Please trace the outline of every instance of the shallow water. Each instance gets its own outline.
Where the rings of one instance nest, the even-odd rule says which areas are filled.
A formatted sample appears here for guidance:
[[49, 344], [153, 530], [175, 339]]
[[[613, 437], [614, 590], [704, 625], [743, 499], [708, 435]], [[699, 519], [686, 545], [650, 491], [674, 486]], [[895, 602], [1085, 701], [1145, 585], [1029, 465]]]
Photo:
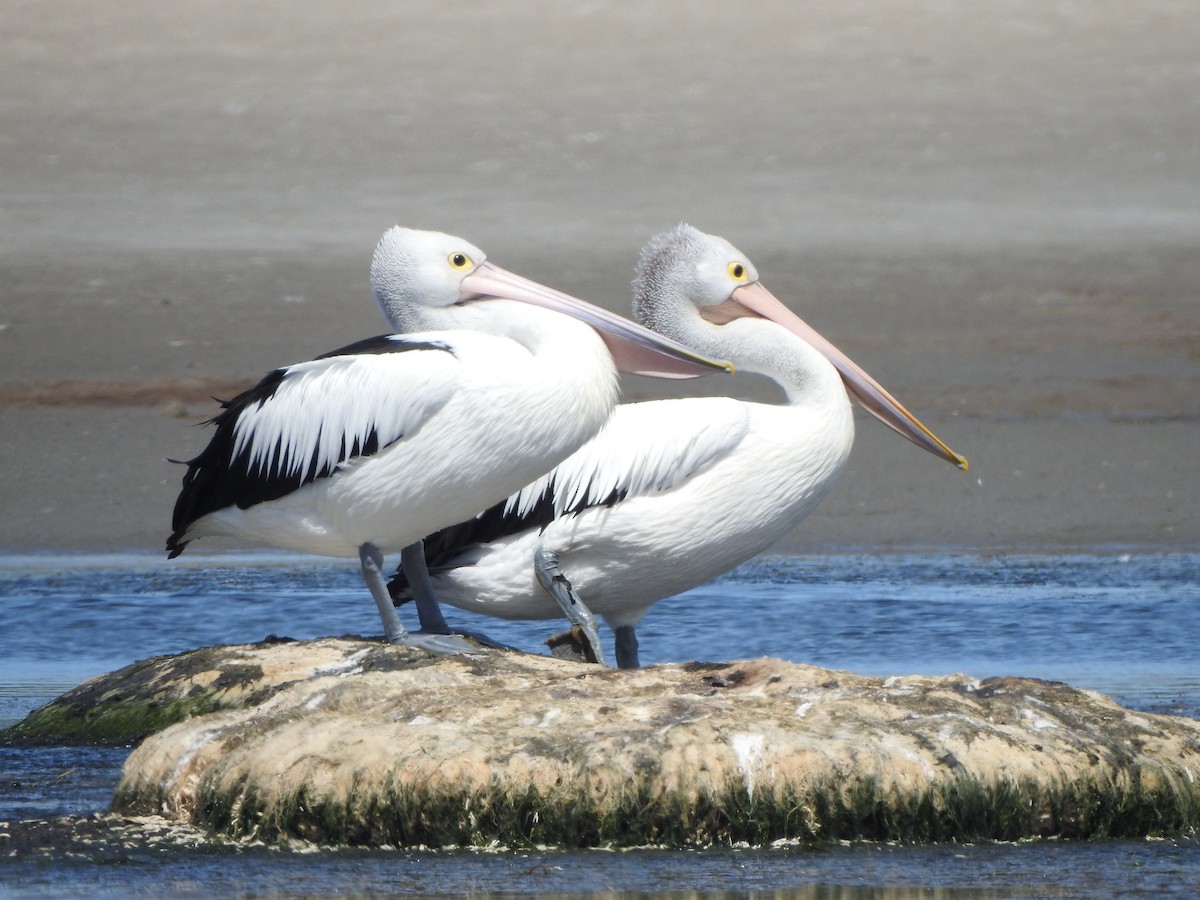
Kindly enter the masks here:
[[[868, 674], [947, 673], [1038, 676], [1100, 691], [1135, 709], [1200, 717], [1200, 554], [1109, 554], [1064, 556], [825, 556], [757, 560], [702, 588], [656, 605], [639, 629], [643, 662], [734, 659], [768, 655]], [[911, 848], [867, 845], [763, 850], [519, 853], [362, 851], [299, 853], [262, 849], [125, 847], [111, 842], [64, 858], [54, 846], [0, 860], [0, 894], [240, 894], [296, 896], [338, 893], [603, 893], [823, 897], [1191, 896], [1200, 891], [1200, 844], [1184, 840]], [[255, 641], [270, 635], [379, 634], [377, 615], [352, 563], [304, 558], [238, 555], [165, 562], [149, 557], [0, 557], [0, 727], [86, 678], [149, 656], [210, 644]], [[0, 748], [0, 822], [83, 816], [106, 809], [126, 748]], [[537, 653], [559, 622], [504, 622], [446, 610], [451, 622], [486, 631], [498, 639]]]

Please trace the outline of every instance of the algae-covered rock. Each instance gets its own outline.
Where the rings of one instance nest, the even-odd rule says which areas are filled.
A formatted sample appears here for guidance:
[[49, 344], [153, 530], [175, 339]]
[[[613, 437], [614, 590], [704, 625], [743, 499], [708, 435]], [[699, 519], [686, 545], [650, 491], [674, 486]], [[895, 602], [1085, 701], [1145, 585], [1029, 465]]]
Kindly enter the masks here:
[[189, 717], [221, 709], [231, 709], [259, 703], [288, 683], [310, 677], [321, 665], [344, 665], [342, 647], [324, 649], [319, 642], [298, 643], [288, 639], [270, 638], [256, 645], [204, 648], [176, 655], [151, 658], [87, 681], [29, 714], [25, 719], [0, 733], [0, 743], [35, 745], [40, 744], [101, 744], [116, 745], [132, 743]]
[[[872, 678], [767, 659], [725, 664], [666, 665], [626, 671], [500, 651], [472, 657], [434, 658], [420, 651], [360, 640], [332, 640], [210, 649], [240, 671], [235, 706], [186, 719], [147, 739], [130, 755], [115, 797], [115, 814], [160, 815], [232, 837], [365, 845], [673, 845], [857, 838], [921, 841], [1194, 833], [1200, 821], [1200, 721], [1126, 711], [1104, 696], [1053, 683], [1011, 677], [977, 681], [963, 676]], [[143, 663], [142, 675], [160, 694], [171, 671], [184, 671], [185, 656]], [[256, 665], [264, 673], [256, 680], [243, 675]], [[222, 668], [214, 655], [204, 665]]]

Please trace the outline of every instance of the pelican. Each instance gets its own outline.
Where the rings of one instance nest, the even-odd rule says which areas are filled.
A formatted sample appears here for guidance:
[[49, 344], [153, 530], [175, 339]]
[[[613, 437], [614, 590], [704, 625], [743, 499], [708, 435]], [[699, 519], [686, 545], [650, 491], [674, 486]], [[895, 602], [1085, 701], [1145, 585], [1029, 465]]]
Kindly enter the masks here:
[[[389, 640], [450, 654], [475, 649], [459, 636], [452, 636], [428, 585], [420, 538], [499, 501], [574, 452], [603, 426], [619, 394], [617, 369], [667, 377], [689, 377], [732, 367], [703, 357], [626, 319], [492, 265], [479, 248], [455, 236], [395, 227], [384, 234], [371, 261], [371, 287], [388, 320], [404, 323], [406, 333], [373, 337], [273, 372], [232, 400], [208, 423], [217, 426], [207, 447], [188, 463], [166, 547], [172, 559], [194, 540], [217, 536], [321, 555], [357, 557]], [[397, 551], [415, 591], [422, 632], [407, 633], [391, 603], [383, 573], [383, 555]]]
[[[616, 664], [625, 669], [639, 666], [636, 626], [654, 602], [695, 587], [765, 550], [804, 519], [830, 490], [846, 464], [855, 432], [850, 398], [916, 445], [966, 470], [967, 461], [946, 446], [857, 365], [793, 313], [763, 286], [749, 258], [725, 240], [683, 225], [652, 238], [642, 252], [633, 285], [635, 319], [704, 353], [730, 358], [739, 369], [772, 377], [786, 392], [786, 403], [766, 404], [716, 396], [620, 404], [599, 434], [558, 466], [482, 514], [425, 539], [426, 555], [435, 590], [443, 601], [460, 608], [512, 619], [567, 617], [582, 629], [594, 659], [604, 662], [593, 614], [601, 616], [614, 631]], [[402, 571], [389, 586], [398, 602], [408, 598], [410, 589]]]

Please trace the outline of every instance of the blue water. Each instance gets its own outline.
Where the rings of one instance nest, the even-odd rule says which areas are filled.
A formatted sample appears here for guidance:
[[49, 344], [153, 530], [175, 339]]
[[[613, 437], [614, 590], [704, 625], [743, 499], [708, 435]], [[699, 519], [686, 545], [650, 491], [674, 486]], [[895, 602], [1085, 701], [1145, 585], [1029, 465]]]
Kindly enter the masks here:
[[[1200, 718], [1200, 554], [1110, 554], [1063, 556], [837, 556], [760, 559], [704, 587], [656, 605], [639, 628], [643, 663], [771, 656], [869, 674], [946, 673], [1037, 676], [1100, 691], [1133, 708]], [[702, 895], [828, 897], [1194, 896], [1200, 894], [1200, 843], [1167, 841], [912, 848], [869, 846], [686, 853], [456, 853], [365, 851], [300, 854], [267, 849], [129, 847], [0, 857], [0, 895], [257, 894], [301, 896], [347, 893], [458, 893], [693, 892]], [[381, 632], [376, 613], [353, 563], [282, 556], [229, 555], [168, 562], [143, 556], [0, 557], [0, 728], [86, 678], [152, 656], [213, 644], [256, 641], [272, 634], [297, 638]], [[105, 810], [127, 748], [0, 748], [0, 823], [86, 815]], [[563, 626], [558, 622], [503, 622], [446, 609], [447, 619], [531, 652], [545, 652], [542, 641]]]

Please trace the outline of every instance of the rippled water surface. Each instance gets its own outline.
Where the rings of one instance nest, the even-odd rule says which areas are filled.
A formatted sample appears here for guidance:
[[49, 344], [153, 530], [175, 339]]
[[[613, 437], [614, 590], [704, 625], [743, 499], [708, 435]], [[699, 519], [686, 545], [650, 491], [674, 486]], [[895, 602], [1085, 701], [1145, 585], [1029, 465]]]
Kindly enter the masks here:
[[[714, 583], [656, 605], [639, 628], [643, 663], [771, 656], [869, 674], [964, 673], [972, 676], [1017, 675], [1053, 679], [1107, 693], [1132, 708], [1200, 718], [1200, 554], [1111, 554], [1064, 556], [831, 556], [767, 559], [748, 564]], [[860, 846], [805, 849], [603, 853], [425, 853], [366, 851], [300, 854], [261, 849], [111, 850], [65, 860], [49, 850], [0, 861], [0, 894], [245, 894], [289, 896], [347, 893], [463, 893], [684, 892], [736, 896], [776, 889], [798, 897], [1192, 896], [1200, 893], [1200, 844], [1187, 840], [914, 848]], [[35, 557], [0, 557], [0, 727], [86, 678], [149, 656], [212, 644], [257, 641], [270, 634], [294, 637], [380, 633], [377, 615], [353, 563], [272, 556], [200, 557], [168, 563], [145, 557]], [[0, 748], [0, 822], [88, 815], [106, 809], [126, 749], [66, 748]], [[532, 652], [544, 652], [541, 640], [562, 628], [559, 622], [504, 622], [447, 610], [447, 618]]]

